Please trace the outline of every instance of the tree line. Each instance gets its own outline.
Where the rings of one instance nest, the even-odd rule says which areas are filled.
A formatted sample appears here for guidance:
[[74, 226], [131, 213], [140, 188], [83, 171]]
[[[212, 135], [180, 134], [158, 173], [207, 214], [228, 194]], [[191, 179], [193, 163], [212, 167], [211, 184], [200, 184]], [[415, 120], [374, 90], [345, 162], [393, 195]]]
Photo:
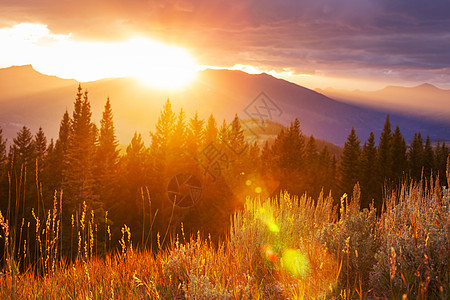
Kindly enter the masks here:
[[[72, 113], [65, 111], [61, 120], [58, 138], [48, 142], [42, 127], [33, 135], [30, 129], [24, 125], [13, 140], [8, 151], [0, 128], [0, 209], [15, 226], [33, 226], [37, 219], [44, 220], [55, 205], [59, 206], [61, 213], [61, 233], [64, 252], [74, 251], [71, 245], [77, 241], [70, 229], [80, 224], [82, 218], [86, 218], [85, 212], [100, 225], [94, 229], [98, 234], [98, 241], [105, 246], [120, 239], [122, 224], [130, 227], [135, 244], [151, 248], [158, 243], [163, 243], [176, 233], [194, 234], [198, 231], [211, 235], [213, 239], [224, 238], [229, 226], [231, 214], [242, 206], [246, 196], [266, 197], [275, 195], [284, 189], [296, 195], [307, 193], [316, 198], [321, 193], [338, 198], [344, 193], [350, 194], [357, 181], [361, 186], [363, 208], [373, 201], [380, 210], [383, 187], [396, 185], [406, 178], [417, 181], [423, 175], [440, 174], [443, 186], [446, 160], [449, 150], [445, 143], [439, 143], [433, 148], [428, 136], [424, 145], [421, 135], [417, 132], [409, 149], [398, 127], [392, 132], [388, 115], [377, 147], [373, 131], [362, 147], [353, 127], [340, 157], [335, 157], [326, 146], [319, 148], [314, 136], [307, 137], [302, 133], [300, 121], [296, 119], [278, 133], [275, 141], [259, 144], [252, 139], [245, 122], [236, 117], [229, 123], [223, 121], [219, 127], [213, 115], [204, 121], [196, 113], [188, 118], [182, 107], [176, 114], [169, 99], [164, 105], [154, 129], [150, 132], [151, 142], [149, 146], [145, 145], [141, 134], [136, 132], [124, 153], [120, 153], [116, 136], [111, 105], [107, 98], [99, 128], [93, 121], [88, 94], [79, 85]], [[181, 205], [188, 195], [190, 205]], [[197, 178], [194, 183], [187, 178]], [[268, 126], [263, 122], [257, 126]]]
[[340, 178], [337, 189], [342, 193], [351, 194], [354, 185], [359, 181], [361, 190], [361, 207], [366, 208], [373, 202], [379, 213], [383, 205], [382, 200], [383, 193], [388, 192], [397, 187], [402, 183], [423, 181], [438, 178], [440, 186], [446, 185], [446, 170], [447, 158], [450, 152], [448, 146], [439, 140], [434, 147], [428, 135], [424, 143], [421, 132], [416, 132], [409, 147], [404, 139], [398, 125], [393, 132], [388, 114], [377, 145], [372, 131], [362, 147], [359, 139], [353, 126], [343, 149], [343, 153], [339, 165]]

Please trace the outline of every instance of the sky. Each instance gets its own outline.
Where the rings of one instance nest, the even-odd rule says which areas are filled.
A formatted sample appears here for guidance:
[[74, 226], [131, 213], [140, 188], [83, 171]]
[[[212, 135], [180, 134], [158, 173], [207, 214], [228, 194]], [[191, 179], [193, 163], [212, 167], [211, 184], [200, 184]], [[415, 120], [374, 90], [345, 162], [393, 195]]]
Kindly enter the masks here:
[[[446, 89], [450, 89], [450, 0], [194, 0], [147, 0], [58, 0], [1, 0], [0, 5], [0, 67], [22, 64], [32, 64], [39, 71], [67, 78], [73, 78], [83, 81], [130, 74], [139, 70], [147, 73], [150, 68], [161, 74], [163, 69], [176, 66], [173, 72], [168, 72], [167, 78], [176, 73], [180, 74], [180, 82], [186, 79], [194, 66], [199, 69], [209, 67], [239, 69], [252, 73], [265, 72], [300, 84], [310, 88], [335, 88], [373, 90], [389, 85], [413, 86], [427, 82]], [[157, 80], [160, 76], [150, 76], [148, 80]], [[176, 71], [179, 65], [186, 71]]]

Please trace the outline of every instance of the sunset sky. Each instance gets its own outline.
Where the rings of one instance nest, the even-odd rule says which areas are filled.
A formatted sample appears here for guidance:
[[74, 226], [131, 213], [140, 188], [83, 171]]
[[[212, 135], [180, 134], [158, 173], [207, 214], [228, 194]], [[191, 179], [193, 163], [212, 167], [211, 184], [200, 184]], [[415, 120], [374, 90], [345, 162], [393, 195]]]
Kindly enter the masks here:
[[171, 77], [177, 83], [188, 81], [194, 71], [208, 67], [240, 69], [253, 73], [264, 71], [311, 88], [379, 89], [387, 85], [399, 85], [412, 86], [427, 82], [442, 88], [450, 88], [450, 0], [248, 0], [230, 1], [170, 0], [154, 1], [132, 0], [77, 0], [1, 0], [0, 5], [0, 68], [16, 65], [31, 64], [40, 72], [85, 81], [118, 76], [137, 76], [163, 86]]

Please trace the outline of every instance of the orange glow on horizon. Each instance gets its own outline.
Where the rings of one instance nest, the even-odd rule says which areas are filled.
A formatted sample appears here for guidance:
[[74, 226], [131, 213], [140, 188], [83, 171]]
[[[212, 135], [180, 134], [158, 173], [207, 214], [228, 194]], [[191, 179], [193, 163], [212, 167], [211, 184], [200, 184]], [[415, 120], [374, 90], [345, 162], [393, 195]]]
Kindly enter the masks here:
[[169, 45], [144, 37], [135, 37], [125, 41], [115, 42], [91, 42], [75, 40], [71, 34], [53, 34], [44, 24], [34, 24], [23, 23], [5, 28], [0, 28], [0, 44], [9, 46], [0, 49], [0, 67], [8, 67], [12, 65], [24, 65], [31, 64], [38, 71], [42, 73], [68, 79], [74, 79], [83, 82], [116, 77], [133, 77], [150, 86], [163, 89], [174, 89], [182, 87], [191, 82], [199, 69], [192, 57], [185, 49]]

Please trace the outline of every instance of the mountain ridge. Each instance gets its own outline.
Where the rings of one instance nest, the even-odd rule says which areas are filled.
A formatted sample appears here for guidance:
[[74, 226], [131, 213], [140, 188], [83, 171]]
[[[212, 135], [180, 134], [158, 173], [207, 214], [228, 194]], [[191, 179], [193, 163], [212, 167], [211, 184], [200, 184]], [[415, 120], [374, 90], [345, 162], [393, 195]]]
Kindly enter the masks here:
[[[148, 142], [149, 131], [153, 130], [163, 104], [168, 97], [171, 101], [176, 114], [182, 106], [189, 116], [198, 110], [200, 118], [207, 119], [212, 112], [220, 126], [223, 119], [230, 121], [236, 113], [244, 120], [253, 117], [249, 111], [256, 104], [261, 93], [273, 104], [279, 108], [280, 113], [273, 116], [272, 121], [288, 126], [296, 117], [300, 119], [302, 132], [308, 136], [312, 134], [317, 138], [342, 146], [353, 125], [362, 142], [372, 130], [377, 134], [381, 131], [386, 115], [389, 111], [369, 108], [339, 101], [317, 92], [268, 74], [249, 74], [241, 71], [207, 69], [199, 72], [196, 80], [190, 85], [177, 91], [166, 91], [149, 88], [138, 81], [130, 78], [109, 78], [96, 81], [81, 83], [83, 88], [88, 90], [91, 103], [94, 121], [98, 124], [107, 96], [111, 99], [117, 136], [122, 144], [128, 144], [135, 131], [141, 132]], [[27, 66], [23, 68], [15, 67], [16, 74], [12, 77], [11, 68], [5, 73], [5, 69], [0, 69], [0, 82], [13, 81], [20, 82], [21, 90], [17, 92], [17, 86], [10, 87], [7, 93], [0, 94], [0, 103], [2, 107], [0, 114], [0, 124], [7, 139], [12, 139], [23, 124], [35, 131], [41, 125], [49, 138], [56, 138], [61, 118], [66, 108], [71, 112], [78, 84], [75, 80], [63, 79], [53, 76], [44, 75]], [[411, 139], [415, 131], [421, 131], [423, 135], [449, 140], [450, 122], [430, 120], [397, 114], [390, 114], [393, 127], [398, 123], [407, 140]], [[26, 83], [23, 78], [32, 78], [31, 82]]]

